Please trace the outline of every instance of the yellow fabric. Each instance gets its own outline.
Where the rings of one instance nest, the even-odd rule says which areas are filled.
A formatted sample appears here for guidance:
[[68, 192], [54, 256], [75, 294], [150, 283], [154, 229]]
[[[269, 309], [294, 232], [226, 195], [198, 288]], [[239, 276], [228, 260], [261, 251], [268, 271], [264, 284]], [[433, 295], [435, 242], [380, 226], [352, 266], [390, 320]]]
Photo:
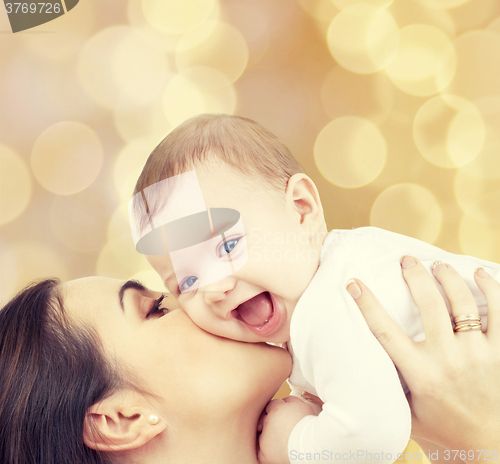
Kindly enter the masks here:
[[410, 440], [407, 446], [401, 455], [395, 462], [397, 464], [430, 464], [430, 462], [425, 454], [422, 450], [417, 443], [412, 440]]

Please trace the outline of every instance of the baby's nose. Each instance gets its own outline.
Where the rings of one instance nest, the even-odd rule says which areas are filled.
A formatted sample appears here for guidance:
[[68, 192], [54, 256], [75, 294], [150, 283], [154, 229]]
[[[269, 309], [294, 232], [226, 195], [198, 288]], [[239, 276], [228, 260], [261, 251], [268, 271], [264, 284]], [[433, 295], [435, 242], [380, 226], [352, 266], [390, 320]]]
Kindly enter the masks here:
[[206, 304], [211, 305], [220, 301], [224, 299], [225, 297], [225, 292], [217, 291], [205, 290], [205, 292], [204, 296]]
[[221, 280], [205, 287], [204, 289], [204, 297], [206, 304], [211, 305], [215, 304], [225, 299], [228, 293], [233, 289], [235, 284], [233, 278], [229, 277]]

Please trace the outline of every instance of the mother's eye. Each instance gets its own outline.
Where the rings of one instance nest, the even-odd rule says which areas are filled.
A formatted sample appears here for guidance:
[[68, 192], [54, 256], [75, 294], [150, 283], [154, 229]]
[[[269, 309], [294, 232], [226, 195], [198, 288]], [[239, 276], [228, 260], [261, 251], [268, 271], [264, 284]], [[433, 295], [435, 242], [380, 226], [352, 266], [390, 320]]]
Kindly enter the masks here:
[[147, 318], [148, 318], [154, 315], [158, 314], [162, 316], [166, 314], [169, 311], [168, 308], [161, 307], [162, 302], [165, 297], [165, 295], [161, 295], [159, 298], [153, 301], [149, 311], [146, 317]]

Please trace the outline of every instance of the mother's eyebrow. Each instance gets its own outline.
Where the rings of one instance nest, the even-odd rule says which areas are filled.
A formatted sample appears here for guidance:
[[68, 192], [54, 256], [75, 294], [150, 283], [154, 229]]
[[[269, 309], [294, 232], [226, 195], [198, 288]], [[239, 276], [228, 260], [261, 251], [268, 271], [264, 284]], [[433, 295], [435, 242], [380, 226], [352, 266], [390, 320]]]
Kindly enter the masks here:
[[123, 284], [118, 293], [119, 301], [122, 311], [124, 311], [123, 299], [125, 291], [130, 288], [143, 292], [148, 290], [142, 283], [136, 280], [129, 280]]

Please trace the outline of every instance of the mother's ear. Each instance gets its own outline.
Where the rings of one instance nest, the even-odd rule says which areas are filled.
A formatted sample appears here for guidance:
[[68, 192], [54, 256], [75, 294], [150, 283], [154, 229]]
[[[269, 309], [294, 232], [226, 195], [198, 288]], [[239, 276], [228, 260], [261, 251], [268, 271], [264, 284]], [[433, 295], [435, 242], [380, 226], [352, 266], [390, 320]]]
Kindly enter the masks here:
[[142, 394], [131, 390], [121, 390], [93, 405], [87, 412], [84, 422], [83, 440], [87, 447], [101, 451], [119, 451], [130, 450], [141, 447], [159, 434], [164, 431], [167, 426], [166, 422], [153, 410], [151, 405]]

